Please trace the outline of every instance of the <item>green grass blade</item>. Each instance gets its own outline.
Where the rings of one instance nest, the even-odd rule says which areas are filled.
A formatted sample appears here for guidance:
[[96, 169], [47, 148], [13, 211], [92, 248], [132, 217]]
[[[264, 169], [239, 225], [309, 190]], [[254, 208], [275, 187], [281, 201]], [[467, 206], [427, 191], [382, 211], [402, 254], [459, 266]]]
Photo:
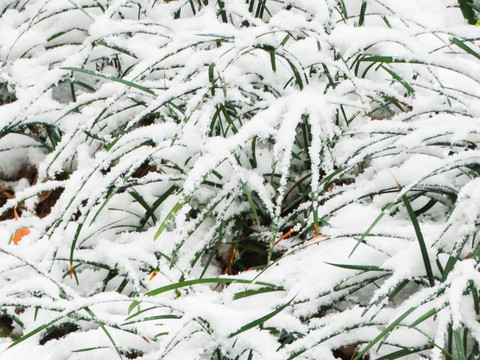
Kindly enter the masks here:
[[263, 50], [269, 54], [271, 66], [273, 72], [276, 72], [277, 67], [276, 67], [275, 48], [274, 46], [267, 44], [262, 44], [254, 47]]
[[449, 256], [449, 257], [446, 264], [444, 269], [443, 270], [442, 275], [441, 282], [444, 282], [448, 276], [450, 272], [454, 269], [455, 265], [458, 260], [459, 259], [455, 256]]
[[247, 297], [255, 295], [269, 292], [284, 291], [284, 289], [279, 288], [265, 287], [261, 287], [263, 288], [255, 289], [249, 289], [244, 291], [238, 292], [234, 294], [233, 299], [236, 300]]
[[146, 318], [139, 319], [132, 321], [126, 322], [121, 324], [121, 326], [129, 325], [142, 322], [160, 320], [179, 319], [182, 317], [178, 315], [155, 315], [157, 316], [144, 317]]
[[159, 228], [155, 234], [153, 239], [154, 241], [160, 236], [162, 232], [166, 229], [168, 221], [170, 221], [186, 203], [186, 201], [184, 200], [180, 200], [182, 201], [177, 202], [172, 209], [165, 218], [161, 224]]
[[78, 80], [74, 80], [70, 82], [73, 83], [71, 84], [77, 85], [86, 89], [91, 92], [95, 92], [96, 90], [95, 88], [84, 82]]
[[462, 338], [461, 330], [460, 328], [455, 330], [454, 329], [453, 334], [455, 343], [456, 351], [457, 349], [458, 359], [461, 360], [467, 360], [467, 359], [464, 348], [464, 341]]
[[68, 0], [68, 2], [69, 2], [76, 8], [82, 12], [88, 17], [92, 20], [95, 21], [95, 19], [91, 16], [81, 7], [73, 1], [72, 0]]
[[425, 64], [424, 62], [417, 59], [411, 59], [407, 61], [407, 60], [401, 58], [397, 58], [389, 56], [366, 56], [361, 58], [357, 61], [364, 62], [371, 62], [392, 63], [398, 63], [419, 64]]
[[212, 96], [215, 95], [215, 84], [214, 71], [215, 65], [216, 64], [212, 63], [209, 65], [208, 72], [209, 81], [211, 84], [211, 94]]
[[279, 307], [275, 310], [266, 315], [255, 320], [243, 326], [235, 332], [231, 333], [228, 337], [231, 338], [250, 329], [255, 327], [264, 323], [268, 320], [272, 318], [282, 311], [287, 307], [290, 305], [294, 298], [293, 298], [285, 304]]
[[365, 0], [363, 0], [362, 3], [360, 12], [359, 17], [358, 26], [363, 26], [364, 24], [366, 8], [367, 8], [367, 1]]
[[391, 360], [401, 358], [408, 355], [417, 353], [421, 351], [428, 350], [433, 348], [433, 346], [429, 346], [425, 347], [409, 349], [403, 349], [380, 357], [375, 360]]
[[409, 94], [414, 94], [415, 92], [415, 90], [400, 76], [392, 70], [382, 65], [381, 64], [381, 68], [382, 68], [389, 73], [392, 77], [403, 85]]
[[[124, 320], [127, 321], [145, 312], [152, 310], [157, 309], [157, 306], [151, 306], [153, 307], [146, 308], [142, 310], [140, 310], [133, 314], [129, 316]], [[132, 307], [135, 307], [140, 303], [139, 302], [135, 302], [131, 303], [135, 305]], [[131, 311], [132, 310], [129, 310], [129, 314]], [[133, 308], [131, 309], [133, 310]]]
[[276, 289], [283, 289], [272, 284], [261, 282], [253, 282], [250, 280], [230, 278], [203, 278], [197, 279], [184, 281], [172, 284], [155, 289], [150, 291], [145, 294], [147, 296], [154, 296], [168, 291], [175, 290], [181, 288], [199, 284], [235, 283], [248, 284], [260, 285], [265, 286]]
[[287, 34], [284, 38], [280, 44], [280, 48], [281, 47], [285, 46], [289, 39], [293, 38], [292, 34], [289, 32], [287, 32]]
[[233, 133], [236, 134], [238, 133], [238, 130], [233, 122], [233, 121], [228, 113], [226, 108], [221, 104], [219, 107], [223, 114], [227, 123], [231, 126], [232, 130]]
[[73, 257], [76, 245], [77, 242], [82, 229], [90, 210], [88, 210], [86, 214], [85, 219], [77, 225], [77, 228], [75, 233], [74, 238], [72, 241], [70, 252], [69, 262], [70, 272], [70, 276], [72, 276], [73, 272]]
[[252, 195], [250, 190], [245, 183], [242, 183], [242, 187], [244, 192], [247, 197], [247, 199], [251, 208], [254, 220], [255, 220], [256, 225], [260, 226], [260, 221], [257, 212], [255, 203], [253, 202]]
[[474, 306], [475, 311], [478, 316], [480, 313], [479, 295], [478, 292], [477, 288], [472, 280], [469, 280], [469, 288], [472, 294], [472, 298]]
[[96, 346], [98, 347], [94, 347], [84, 348], [70, 351], [73, 353], [84, 352], [86, 352], [99, 349], [105, 349], [109, 347], [107, 346]]
[[[340, 173], [344, 171], [347, 168], [344, 166], [340, 166], [339, 168], [335, 170], [331, 173], [323, 178], [322, 179], [320, 182], [320, 185], [325, 184], [324, 186], [324, 190], [327, 190], [330, 184], [332, 179]], [[311, 175], [310, 173], [309, 176]]]
[[403, 280], [395, 286], [395, 288], [389, 293], [388, 297], [391, 302], [395, 297], [404, 287], [410, 283], [409, 279], [405, 279]]
[[251, 147], [252, 153], [252, 157], [249, 161], [253, 169], [257, 167], [256, 150], [256, 146], [257, 136], [256, 136], [252, 138]]
[[96, 42], [95, 45], [99, 45], [104, 46], [111, 49], [115, 50], [119, 52], [127, 55], [132, 57], [136, 59], [138, 59], [136, 55], [129, 51], [125, 49], [119, 47], [115, 45], [111, 45], [107, 43], [103, 40], [100, 40]]
[[475, 57], [480, 60], [480, 55], [468, 46], [462, 41], [457, 38], [453, 38], [451, 41], [451, 43], [456, 45], [469, 54]]
[[423, 322], [427, 319], [437, 314], [440, 310], [435, 308], [428, 311], [413, 322], [408, 326], [410, 327], [414, 327], [419, 324]]
[[[134, 301], [129, 305], [127, 314], [130, 314], [136, 306], [137, 307], [141, 302], [136, 300]], [[142, 312], [141, 310], [137, 313], [141, 313]]]
[[462, 14], [466, 20], [467, 20], [470, 25], [475, 25], [477, 21], [477, 19], [475, 15], [475, 13], [471, 5], [472, 1], [470, 0], [458, 0], [458, 3], [460, 7]]
[[169, 189], [158, 198], [146, 212], [144, 217], [141, 221], [140, 225], [143, 227], [147, 222], [151, 217], [155, 225], [156, 221], [157, 221], [154, 215], [155, 210], [177, 189], [177, 186], [173, 185], [169, 188]]
[[349, 255], [350, 258], [354, 252], [357, 248], [364, 240], [370, 233], [371, 231], [378, 223], [383, 217], [389, 209], [393, 207], [396, 203], [397, 202], [393, 202], [389, 203], [369, 227], [362, 235], [358, 240], [356, 245], [354, 247]]
[[[218, 230], [215, 235], [218, 234], [218, 237], [206, 261], [201, 274], [200, 274], [199, 278], [203, 278], [206, 272], [212, 261], [218, 253], [221, 247], [224, 233], [224, 222], [223, 218], [220, 222], [220, 227], [219, 225]], [[197, 261], [205, 252], [205, 248], [200, 252], [199, 251], [198, 256]]]
[[[112, 191], [111, 189], [109, 193], [102, 204], [97, 211], [93, 217], [90, 222], [90, 225], [93, 224], [99, 215], [103, 210], [109, 202], [117, 193], [119, 191], [123, 188], [121, 187], [115, 187]], [[128, 180], [129, 177], [125, 177], [124, 180], [124, 182]]]
[[[131, 196], [147, 211], [151, 208], [150, 207], [144, 198], [135, 190], [132, 190], [127, 193]], [[156, 221], [156, 219], [154, 216], [153, 220]]]
[[342, 264], [338, 264], [327, 262], [324, 263], [341, 268], [354, 270], [371, 271], [385, 271], [390, 272], [390, 270], [384, 269], [377, 266], [369, 265], [358, 265]]
[[294, 74], [295, 82], [298, 86], [300, 90], [303, 90], [304, 86], [300, 73], [296, 67], [291, 60], [285, 57], [283, 57], [287, 62], [292, 70], [293, 74]]
[[343, 0], [339, 0], [339, 2], [337, 3], [340, 8], [339, 12], [343, 19], [343, 21], [349, 20], [348, 19], [348, 14], [346, 6]]
[[336, 84], [333, 79], [329, 71], [328, 67], [324, 64], [322, 62], [322, 68], [323, 66], [324, 73], [326, 76], [328, 80], [329, 84], [332, 88], [335, 88], [336, 86]]
[[123, 359], [122, 355], [114, 340], [109, 332], [106, 328], [104, 323], [98, 320], [96, 316], [88, 307], [84, 307], [84, 308], [89, 315], [91, 316], [94, 321], [94, 322], [98, 324], [102, 330], [106, 335], [114, 347], [120, 359], [124, 360]]
[[113, 76], [109, 76], [105, 75], [89, 70], [81, 68], [71, 67], [61, 67], [60, 69], [79, 72], [94, 76], [121, 83], [126, 85], [140, 90], [155, 96], [155, 93], [150, 89], [141, 85]]
[[413, 307], [412, 307], [400, 316], [383, 330], [377, 337], [373, 340], [361, 351], [357, 354], [353, 360], [359, 360], [379, 341], [386, 336], [398, 326], [401, 322], [417, 308]]
[[276, 72], [276, 66], [275, 53], [274, 51], [270, 51], [269, 54], [270, 54], [270, 58], [272, 70], [274, 72]]
[[433, 287], [435, 283], [431, 266], [425, 242], [416, 216], [406, 195], [402, 195], [402, 199], [406, 207], [411, 220], [414, 227], [422, 255], [423, 260], [429, 282], [430, 286]]
[[62, 319], [66, 316], [69, 316], [67, 315], [63, 315], [56, 318], [51, 321], [36, 328], [25, 335], [21, 337], [8, 346], [7, 350], [11, 348], [24, 341], [32, 336], [45, 329], [52, 325], [56, 322]]

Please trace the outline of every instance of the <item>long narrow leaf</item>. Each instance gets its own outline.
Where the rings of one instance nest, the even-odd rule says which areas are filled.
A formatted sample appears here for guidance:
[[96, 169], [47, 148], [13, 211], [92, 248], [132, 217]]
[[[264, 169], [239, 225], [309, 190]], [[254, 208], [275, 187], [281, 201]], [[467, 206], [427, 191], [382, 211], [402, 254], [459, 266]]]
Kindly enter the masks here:
[[367, 1], [365, 0], [363, 0], [362, 3], [359, 17], [358, 26], [363, 26], [364, 24], [365, 16], [367, 5]]
[[164, 286], [150, 291], [145, 294], [148, 296], [154, 296], [168, 291], [199, 284], [206, 284], [229, 283], [238, 283], [259, 285], [266, 286], [277, 289], [282, 289], [272, 284], [261, 282], [254, 282], [253, 284], [251, 280], [228, 278], [202, 278], [200, 279], [189, 280], [177, 283]]
[[69, 315], [67, 314], [68, 315], [63, 315], [56, 318], [51, 321], [36, 328], [25, 335], [16, 340], [11, 344], [8, 346], [7, 350], [22, 342], [41, 331], [47, 328], [52, 325], [56, 322], [62, 319], [67, 316]]
[[130, 81], [124, 80], [124, 79], [113, 76], [105, 75], [89, 70], [81, 68], [71, 67], [61, 67], [60, 69], [79, 72], [94, 76], [100, 77], [106, 79], [121, 83], [131, 87], [136, 88], [140, 90], [148, 93], [152, 95], [156, 95], [155, 94], [152, 90], [148, 88]]
[[250, 289], [240, 292], [234, 294], [233, 299], [236, 300], [247, 297], [255, 295], [270, 292], [283, 291], [285, 290], [281, 288], [263, 287], [262, 288], [256, 289]]
[[410, 327], [414, 327], [419, 324], [423, 322], [427, 319], [437, 314], [441, 309], [437, 309], [435, 308], [428, 311], [413, 322], [412, 323], [410, 326]]
[[428, 350], [433, 348], [433, 346], [426, 346], [424, 347], [408, 349], [404, 349], [394, 352], [388, 354], [380, 357], [375, 360], [391, 360], [395, 359], [402, 358], [408, 355], [417, 353], [421, 351]]
[[72, 279], [73, 273], [73, 257], [77, 242], [84, 224], [88, 215], [90, 212], [90, 210], [88, 210], [85, 217], [83, 221], [78, 224], [77, 227], [74, 237], [71, 244], [69, 262], [70, 276]]
[[349, 255], [350, 258], [354, 252], [357, 248], [364, 240], [370, 233], [371, 231], [378, 223], [383, 217], [389, 209], [393, 207], [396, 203], [397, 202], [392, 202], [388, 204], [387, 205], [384, 209], [377, 217], [369, 227], [362, 235], [358, 240], [356, 244]]
[[251, 208], [253, 217], [258, 227], [259, 225], [260, 227], [260, 221], [257, 212], [255, 203], [253, 202], [252, 195], [250, 190], [247, 186], [246, 183], [243, 183], [242, 186], [244, 192], [247, 197], [250, 207]]
[[382, 65], [381, 64], [381, 68], [382, 68], [386, 71], [395, 79], [403, 85], [409, 94], [414, 94], [415, 92], [411, 85], [408, 84], [402, 77], [392, 70]]
[[159, 228], [155, 234], [153, 240], [156, 240], [166, 228], [169, 221], [172, 220], [175, 215], [186, 203], [185, 201], [180, 201], [176, 203], [172, 209], [167, 215], [161, 224]]
[[147, 222], [149, 218], [152, 218], [153, 222], [156, 223], [156, 219], [154, 215], [155, 210], [177, 189], [177, 186], [173, 185], [167, 190], [167, 191], [160, 196], [158, 198], [151, 206], [147, 211], [144, 216], [140, 223], [140, 226], [144, 226]]
[[480, 55], [468, 46], [462, 41], [457, 38], [453, 38], [451, 41], [451, 43], [456, 45], [466, 52], [480, 60]]
[[422, 255], [423, 260], [427, 275], [431, 287], [433, 287], [435, 283], [428, 253], [426, 246], [419, 224], [416, 216], [406, 195], [402, 195], [402, 199], [406, 207], [411, 220], [414, 227], [417, 238], [420, 248]]
[[122, 355], [113, 338], [109, 332], [106, 328], [104, 323], [98, 320], [95, 314], [87, 307], [84, 308], [87, 312], [92, 318], [100, 327], [102, 330], [106, 335], [114, 347], [120, 359], [123, 360], [123, 359]]
[[343, 264], [339, 264], [327, 262], [324, 262], [330, 265], [335, 266], [341, 268], [354, 270], [371, 271], [389, 271], [391, 270], [384, 269], [377, 266], [371, 265], [357, 265]]
[[453, 331], [453, 333], [455, 342], [455, 346], [457, 351], [458, 357], [459, 360], [467, 360], [467, 359], [464, 348], [464, 339], [462, 339], [462, 336], [459, 328]]
[[231, 338], [250, 329], [262, 324], [268, 320], [272, 318], [282, 311], [287, 307], [290, 305], [294, 298], [293, 298], [285, 304], [279, 307], [275, 310], [266, 315], [255, 320], [241, 327], [241, 328], [234, 332], [229, 335], [229, 338]]
[[374, 339], [361, 351], [357, 354], [353, 360], [359, 360], [379, 341], [386, 336], [392, 331], [394, 330], [397, 325], [398, 325], [409, 315], [417, 308], [413, 307], [412, 307], [387, 326], [378, 336]]

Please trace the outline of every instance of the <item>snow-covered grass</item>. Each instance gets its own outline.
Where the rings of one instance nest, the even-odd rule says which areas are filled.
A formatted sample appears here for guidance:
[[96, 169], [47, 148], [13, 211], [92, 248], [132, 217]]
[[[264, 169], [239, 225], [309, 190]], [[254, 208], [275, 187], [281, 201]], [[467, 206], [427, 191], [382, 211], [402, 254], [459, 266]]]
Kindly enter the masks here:
[[476, 359], [480, 356], [479, 247], [480, 181], [480, 51], [477, 2], [445, 0], [292, 0], [0, 0], [0, 346], [0, 360], [33, 356], [37, 359], [326, 359]]

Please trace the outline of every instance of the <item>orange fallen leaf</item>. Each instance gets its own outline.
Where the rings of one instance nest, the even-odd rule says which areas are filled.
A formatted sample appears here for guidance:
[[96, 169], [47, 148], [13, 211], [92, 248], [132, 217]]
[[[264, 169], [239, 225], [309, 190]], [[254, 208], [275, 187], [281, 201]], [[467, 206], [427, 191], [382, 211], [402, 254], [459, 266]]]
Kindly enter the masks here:
[[[12, 239], [14, 245], [18, 245], [18, 244], [23, 237], [31, 233], [30, 229], [27, 227], [23, 228], [22, 228], [16, 231]], [[19, 220], [19, 216], [16, 210], [16, 206], [14, 209], [14, 214], [15, 220]]]
[[146, 341], [146, 342], [150, 344], [150, 341], [144, 336], [142, 336], [142, 339]]
[[299, 246], [303, 246], [302, 247], [320, 238], [324, 238], [329, 236], [328, 235], [320, 234], [308, 240]]
[[274, 244], [274, 246], [276, 245], [290, 235], [294, 230], [292, 229], [290, 230], [278, 239]]
[[157, 271], [153, 271], [151, 275], [149, 280], [151, 281], [157, 274], [158, 272]]
[[0, 192], [0, 194], [4, 196], [4, 197], [8, 199], [12, 199], [13, 197], [14, 196], [10, 193], [11, 192], [5, 189], [1, 189]]
[[27, 235], [31, 232], [29, 228], [27, 227], [28, 228], [23, 228], [16, 231], [12, 240], [14, 244], [14, 245], [18, 245], [18, 244], [23, 237]]
[[236, 249], [235, 250], [235, 245], [231, 245], [227, 253], [227, 256], [225, 260], [226, 264], [226, 267], [223, 273], [223, 275], [227, 274], [229, 275], [233, 275], [232, 265], [233, 265], [234, 260], [238, 257], [238, 253]]
[[70, 270], [69, 274], [71, 279], [72, 277], [73, 279], [73, 266], [71, 263], [69, 266]]

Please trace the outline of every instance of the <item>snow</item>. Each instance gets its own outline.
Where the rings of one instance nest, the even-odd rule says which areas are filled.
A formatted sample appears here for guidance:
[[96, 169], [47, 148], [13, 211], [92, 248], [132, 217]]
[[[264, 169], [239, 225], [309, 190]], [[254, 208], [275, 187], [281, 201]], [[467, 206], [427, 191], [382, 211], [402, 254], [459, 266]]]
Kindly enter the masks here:
[[[263, 17], [257, 16], [257, 2], [238, 0], [202, 2], [150, 0], [0, 1], [0, 86], [0, 140], [0, 320], [6, 316], [15, 320], [13, 333], [0, 339], [0, 359], [107, 359], [118, 357], [113, 340], [125, 359], [139, 350], [138, 359], [208, 359], [212, 358], [267, 359], [334, 359], [333, 350], [352, 345], [363, 349], [398, 317], [412, 312], [368, 351], [372, 359], [403, 349], [438, 345], [404, 357], [441, 359], [449, 328], [468, 333], [469, 353], [480, 340], [478, 305], [478, 247], [480, 137], [478, 99], [480, 93], [478, 27], [467, 24], [455, 0], [343, 0], [348, 17], [344, 19], [339, 1], [268, 1]], [[149, 291], [202, 278], [242, 279], [248, 282], [218, 284], [218, 279], [147, 296]], [[65, 322], [77, 324], [78, 330], [40, 344], [47, 331]], [[434, 278], [433, 287], [429, 283], [415, 220], [419, 225]], [[51, 325], [8, 349], [14, 339], [56, 319]], [[31, 230], [16, 246], [8, 241], [23, 227]], [[375, 62], [359, 60], [373, 56], [388, 57], [407, 62]], [[109, 77], [103, 78], [61, 68], [81, 67]], [[433, 308], [439, 312], [411, 328], [411, 324]], [[416, 213], [413, 218], [405, 208], [404, 195], [408, 197]], [[39, 170], [35, 181], [24, 175], [26, 167]], [[358, 26], [362, 3], [367, 5], [363, 26]], [[476, 54], [470, 54], [452, 41], [456, 37]], [[293, 232], [273, 246], [289, 229]]]

